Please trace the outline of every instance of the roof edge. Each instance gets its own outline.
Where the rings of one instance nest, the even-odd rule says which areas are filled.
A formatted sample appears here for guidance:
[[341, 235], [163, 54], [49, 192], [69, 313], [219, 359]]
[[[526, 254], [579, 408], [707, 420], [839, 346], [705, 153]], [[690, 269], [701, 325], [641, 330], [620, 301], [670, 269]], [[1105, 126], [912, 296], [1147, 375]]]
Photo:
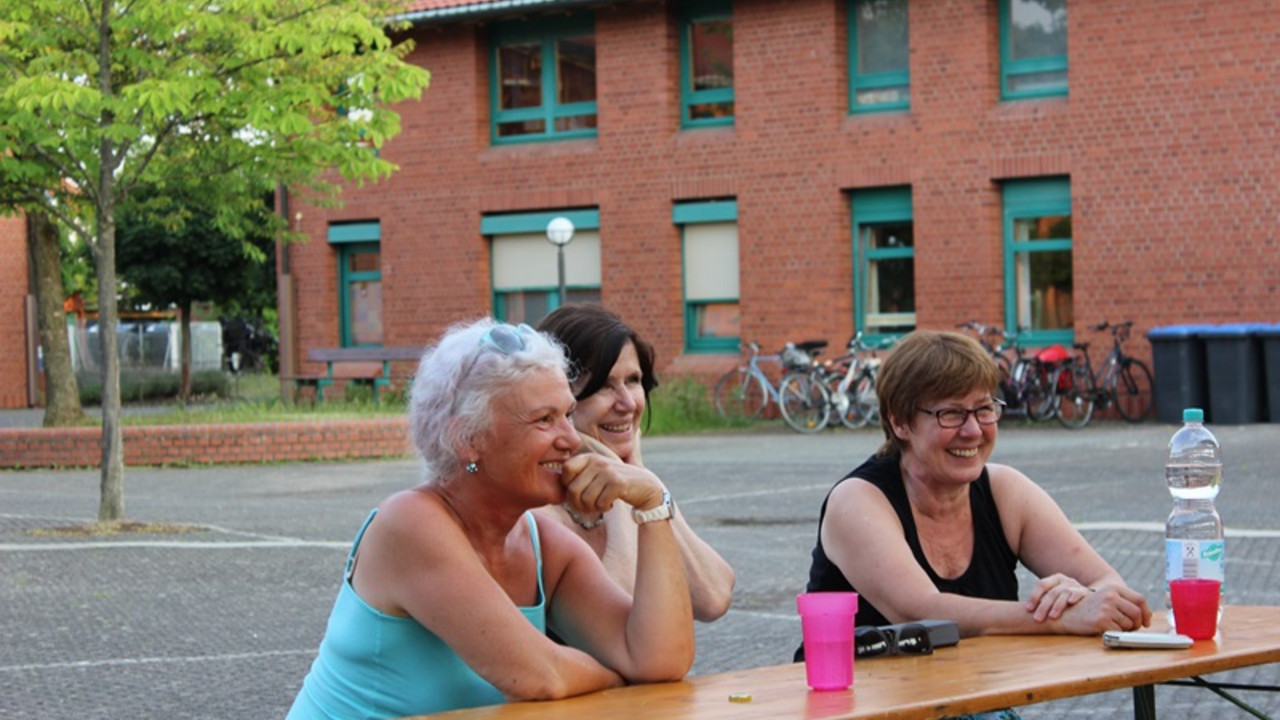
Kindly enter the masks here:
[[395, 15], [389, 19], [396, 21], [407, 21], [414, 26], [438, 25], [457, 21], [478, 20], [511, 14], [519, 11], [564, 8], [568, 9], [585, 6], [599, 6], [617, 4], [628, 0], [490, 0], [451, 7], [414, 11]]

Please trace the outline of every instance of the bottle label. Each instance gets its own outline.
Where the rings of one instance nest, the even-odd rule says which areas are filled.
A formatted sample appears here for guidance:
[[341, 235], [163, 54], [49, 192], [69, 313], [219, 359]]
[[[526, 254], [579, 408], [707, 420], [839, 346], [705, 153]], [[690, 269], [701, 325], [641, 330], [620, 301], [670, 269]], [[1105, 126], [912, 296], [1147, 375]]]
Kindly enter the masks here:
[[1212, 540], [1166, 539], [1166, 579], [1191, 578], [1215, 579], [1221, 581], [1225, 580], [1225, 564], [1224, 541], [1219, 539]]

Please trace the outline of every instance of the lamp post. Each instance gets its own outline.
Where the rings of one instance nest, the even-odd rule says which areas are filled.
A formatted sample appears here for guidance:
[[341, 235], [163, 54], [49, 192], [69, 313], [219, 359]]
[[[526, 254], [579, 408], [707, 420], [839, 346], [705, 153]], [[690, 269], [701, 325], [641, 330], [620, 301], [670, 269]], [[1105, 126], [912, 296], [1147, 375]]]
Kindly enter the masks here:
[[557, 247], [558, 277], [558, 304], [563, 304], [566, 299], [564, 247], [572, 240], [575, 227], [567, 217], [554, 217], [548, 224], [546, 231], [548, 241]]

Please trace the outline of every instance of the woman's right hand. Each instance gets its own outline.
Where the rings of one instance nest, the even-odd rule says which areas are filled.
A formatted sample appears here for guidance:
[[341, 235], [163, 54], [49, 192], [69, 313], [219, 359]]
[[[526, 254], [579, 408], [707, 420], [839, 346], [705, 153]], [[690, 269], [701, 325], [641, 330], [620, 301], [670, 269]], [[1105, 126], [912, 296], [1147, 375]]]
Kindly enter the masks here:
[[1073, 634], [1086, 635], [1098, 635], [1108, 630], [1135, 631], [1150, 624], [1152, 614], [1143, 595], [1122, 583], [1103, 583], [1081, 600], [1064, 611], [1060, 619], [1064, 629]]
[[586, 513], [607, 512], [618, 499], [638, 509], [648, 509], [656, 506], [662, 502], [663, 485], [656, 475], [644, 468], [622, 462], [615, 456], [591, 452], [573, 456], [563, 464], [562, 481], [566, 490], [566, 502], [577, 511]]

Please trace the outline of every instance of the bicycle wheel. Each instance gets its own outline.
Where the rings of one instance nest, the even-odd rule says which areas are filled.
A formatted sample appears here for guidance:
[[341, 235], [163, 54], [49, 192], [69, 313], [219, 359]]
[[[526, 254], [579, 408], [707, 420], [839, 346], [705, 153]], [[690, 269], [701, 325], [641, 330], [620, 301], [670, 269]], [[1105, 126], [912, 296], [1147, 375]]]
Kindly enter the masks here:
[[1081, 429], [1091, 420], [1094, 407], [1094, 397], [1091, 389], [1092, 381], [1085, 369], [1072, 364], [1067, 364], [1057, 368], [1052, 377], [1052, 385], [1055, 389], [1054, 403], [1055, 415], [1060, 424], [1069, 429]]
[[1053, 386], [1050, 381], [1050, 374], [1042, 363], [1032, 360], [1025, 365], [1021, 379], [1023, 399], [1026, 407], [1028, 418], [1035, 421], [1042, 421], [1050, 419], [1054, 414], [1054, 395], [1052, 391]]
[[849, 428], [856, 429], [866, 425], [867, 419], [857, 399], [857, 390], [858, 378], [853, 379], [845, 391], [841, 393], [840, 386], [845, 378], [845, 374], [833, 374], [826, 377], [826, 384], [831, 403], [831, 417], [828, 423], [833, 424], [837, 421]]
[[779, 404], [782, 416], [787, 425], [798, 432], [805, 433], [816, 433], [825, 428], [829, 421], [829, 412], [830, 396], [824, 384], [812, 374], [792, 372], [786, 375], [779, 386]]
[[1144, 363], [1136, 359], [1128, 358], [1123, 361], [1120, 371], [1112, 377], [1108, 390], [1115, 401], [1117, 410], [1124, 419], [1132, 423], [1138, 423], [1148, 419], [1153, 409], [1152, 395], [1153, 381], [1151, 371]]
[[726, 373], [717, 381], [713, 393], [715, 406], [721, 417], [732, 420], [746, 420], [758, 418], [763, 412], [769, 397], [762, 378], [745, 368], [737, 368]]
[[878, 425], [880, 421], [879, 404], [876, 383], [876, 371], [871, 367], [865, 369], [853, 384], [851, 390], [855, 397], [859, 415], [861, 416], [863, 425]]

